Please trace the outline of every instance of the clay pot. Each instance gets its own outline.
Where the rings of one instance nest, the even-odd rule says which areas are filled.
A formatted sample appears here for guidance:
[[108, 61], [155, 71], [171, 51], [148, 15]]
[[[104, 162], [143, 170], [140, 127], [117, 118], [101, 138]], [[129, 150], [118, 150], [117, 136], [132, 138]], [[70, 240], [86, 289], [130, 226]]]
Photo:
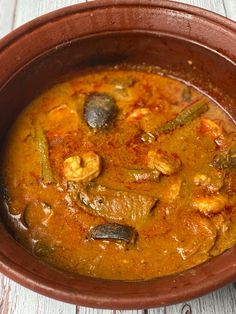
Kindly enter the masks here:
[[[236, 109], [235, 103], [236, 95], [236, 24], [215, 14], [190, 6], [162, 0], [157, 1], [145, 0], [120, 0], [114, 1], [102, 0], [68, 7], [38, 18], [16, 30], [0, 41], [0, 135], [3, 137], [19, 111], [43, 90], [74, 72], [84, 70], [99, 64], [125, 62], [137, 64], [145, 63], [158, 66], [172, 75], [189, 82], [214, 99], [235, 119]], [[59, 271], [38, 260], [17, 243], [7, 230], [7, 226], [1, 221], [0, 228], [0, 271], [4, 274], [26, 287], [50, 297], [68, 302], [91, 307], [125, 309], [155, 307], [180, 302], [203, 295], [236, 279], [236, 247], [193, 269], [177, 274], [147, 281], [133, 282], [126, 282], [95, 279]]]

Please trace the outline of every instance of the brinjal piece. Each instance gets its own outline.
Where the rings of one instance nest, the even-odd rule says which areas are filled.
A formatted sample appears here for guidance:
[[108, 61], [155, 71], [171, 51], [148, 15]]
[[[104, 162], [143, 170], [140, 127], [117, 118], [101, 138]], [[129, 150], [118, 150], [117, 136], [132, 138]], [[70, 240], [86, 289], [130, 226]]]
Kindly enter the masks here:
[[84, 116], [85, 120], [87, 123], [91, 128], [100, 129], [108, 127], [114, 119], [116, 117], [118, 109], [115, 101], [114, 98], [107, 94], [103, 93], [95, 93], [87, 96], [85, 100], [84, 111]]
[[137, 234], [136, 230], [132, 227], [127, 225], [123, 225], [115, 223], [107, 223], [109, 224], [104, 224], [98, 225], [90, 230], [88, 237], [90, 239], [98, 240], [119, 241], [123, 241], [127, 243], [131, 243], [134, 244], [136, 240], [137, 236]]
[[45, 202], [29, 202], [25, 207], [23, 212], [21, 216], [21, 221], [24, 226], [28, 229], [32, 227], [33, 226], [40, 224], [41, 225], [47, 226], [48, 223], [53, 215], [53, 213], [52, 206]]
[[81, 207], [87, 212], [93, 215], [100, 216], [104, 218], [110, 222], [119, 222], [127, 224], [133, 226], [142, 225], [146, 221], [158, 202], [158, 198], [150, 195], [142, 194], [132, 191], [124, 191], [111, 189], [100, 185], [95, 186], [81, 187], [78, 193], [77, 203]]

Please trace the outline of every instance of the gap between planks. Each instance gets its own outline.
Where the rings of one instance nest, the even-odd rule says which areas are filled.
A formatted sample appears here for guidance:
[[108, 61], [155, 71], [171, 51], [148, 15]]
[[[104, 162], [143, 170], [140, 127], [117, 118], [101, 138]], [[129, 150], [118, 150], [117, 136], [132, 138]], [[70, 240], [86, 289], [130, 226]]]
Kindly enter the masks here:
[[17, 8], [18, 0], [13, 1], [15, 2], [14, 5], [13, 15], [12, 20], [11, 29], [12, 31], [15, 27], [16, 17]]

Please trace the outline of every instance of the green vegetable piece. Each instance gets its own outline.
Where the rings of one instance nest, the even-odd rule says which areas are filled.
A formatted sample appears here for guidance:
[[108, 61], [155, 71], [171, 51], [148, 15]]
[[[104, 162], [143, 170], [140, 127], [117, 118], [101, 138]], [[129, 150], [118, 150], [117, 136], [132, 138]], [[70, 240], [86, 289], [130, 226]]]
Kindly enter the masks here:
[[202, 100], [198, 102], [197, 102], [190, 106], [189, 106], [182, 111], [175, 119], [171, 120], [166, 123], [161, 127], [156, 130], [158, 134], [171, 132], [172, 131], [176, 129], [177, 127], [182, 126], [193, 120], [198, 117], [209, 109], [209, 107], [206, 101], [207, 100]]
[[34, 202], [29, 202], [25, 207], [23, 212], [21, 216], [21, 221], [23, 225], [27, 228], [28, 228], [32, 227], [37, 219], [39, 219], [41, 224], [45, 225], [50, 218], [53, 212], [52, 211], [52, 206], [45, 202], [41, 202], [38, 204], [32, 203]]
[[115, 223], [107, 223], [109, 224], [105, 224], [99, 225], [91, 229], [88, 235], [88, 239], [101, 240], [118, 241], [123, 241], [127, 243], [131, 243], [134, 244], [137, 238], [137, 231], [132, 227], [127, 225], [123, 225]]
[[236, 169], [236, 153], [232, 153], [230, 150], [229, 152], [227, 152], [216, 155], [212, 163], [213, 166], [218, 169], [232, 169], [230, 170]]
[[48, 184], [53, 182], [53, 175], [52, 170], [50, 165], [49, 156], [48, 143], [46, 137], [42, 128], [39, 124], [36, 124], [35, 127], [35, 134], [38, 152], [39, 152], [41, 167], [41, 175], [43, 182], [43, 183]]

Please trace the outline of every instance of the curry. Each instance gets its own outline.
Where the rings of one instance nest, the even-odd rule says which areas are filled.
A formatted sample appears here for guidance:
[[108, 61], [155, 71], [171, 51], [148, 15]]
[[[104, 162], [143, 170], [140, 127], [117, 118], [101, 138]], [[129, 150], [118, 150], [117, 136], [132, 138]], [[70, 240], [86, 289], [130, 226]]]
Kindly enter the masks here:
[[7, 137], [2, 165], [5, 210], [12, 233], [18, 241], [40, 259], [60, 269], [88, 276], [120, 280], [143, 280], [171, 274], [188, 269], [222, 253], [236, 243], [236, 128], [234, 122], [214, 103], [194, 88], [174, 79], [149, 71], [115, 67], [102, 69], [75, 77], [46, 91], [24, 110], [17, 119]]

